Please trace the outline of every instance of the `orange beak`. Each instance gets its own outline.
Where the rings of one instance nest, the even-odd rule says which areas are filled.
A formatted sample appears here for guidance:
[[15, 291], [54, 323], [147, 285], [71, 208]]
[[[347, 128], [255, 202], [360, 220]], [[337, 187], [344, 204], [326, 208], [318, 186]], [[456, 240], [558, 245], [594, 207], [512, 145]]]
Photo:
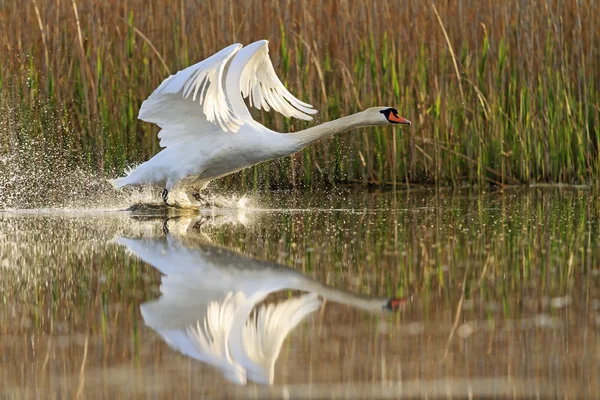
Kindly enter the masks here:
[[410, 298], [391, 298], [386, 305], [386, 309], [390, 311], [397, 311], [404, 306], [411, 300], [412, 300], [412, 296], [408, 297]]
[[402, 117], [395, 115], [392, 113], [389, 114], [388, 120], [391, 122], [410, 125], [411, 123], [410, 121]]

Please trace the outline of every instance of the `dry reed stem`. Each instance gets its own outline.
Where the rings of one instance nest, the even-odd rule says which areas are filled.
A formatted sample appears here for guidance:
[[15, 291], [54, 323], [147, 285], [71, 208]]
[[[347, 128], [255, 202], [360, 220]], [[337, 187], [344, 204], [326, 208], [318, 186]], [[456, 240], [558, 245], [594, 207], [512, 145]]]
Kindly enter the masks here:
[[436, 17], [439, 24], [441, 28], [453, 62], [454, 68], [459, 86], [461, 96], [462, 104], [465, 105], [465, 99], [464, 92], [462, 86], [462, 80], [460, 72], [458, 66], [453, 48], [447, 33], [440, 16], [434, 3], [432, 1], [431, 5]]

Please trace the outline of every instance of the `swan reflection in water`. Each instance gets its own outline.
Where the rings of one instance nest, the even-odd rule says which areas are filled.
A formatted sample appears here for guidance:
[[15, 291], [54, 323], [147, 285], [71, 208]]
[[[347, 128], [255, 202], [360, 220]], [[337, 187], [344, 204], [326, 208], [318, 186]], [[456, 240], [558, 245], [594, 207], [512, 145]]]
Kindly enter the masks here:
[[[288, 267], [251, 258], [200, 239], [193, 240], [189, 237], [167, 234], [160, 237], [130, 238], [118, 237], [115, 242], [125, 247], [132, 253], [156, 268], [163, 274], [160, 287], [161, 297], [141, 305], [141, 313], [146, 324], [162, 336], [169, 346], [188, 356], [216, 367], [232, 382], [244, 384], [249, 380], [263, 384], [273, 384], [274, 366], [286, 336], [312, 313], [320, 308], [321, 298], [349, 305], [372, 312], [385, 312], [397, 309], [405, 302], [401, 299], [372, 299], [329, 287]], [[269, 294], [283, 290], [298, 290], [308, 293], [274, 304], [260, 304]]]

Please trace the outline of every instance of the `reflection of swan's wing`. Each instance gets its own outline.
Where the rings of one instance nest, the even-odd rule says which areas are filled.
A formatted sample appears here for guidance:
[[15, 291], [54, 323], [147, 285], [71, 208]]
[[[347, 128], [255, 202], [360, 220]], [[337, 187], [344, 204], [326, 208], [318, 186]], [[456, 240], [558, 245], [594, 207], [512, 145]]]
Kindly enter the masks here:
[[[181, 241], [185, 238], [174, 237], [169, 235], [165, 238], [141, 239], [133, 239], [118, 237], [114, 239], [115, 243], [125, 246], [128, 251], [154, 267], [168, 277], [163, 277], [162, 282], [161, 292], [166, 293], [162, 289], [168, 286], [179, 286], [192, 288], [199, 292], [202, 287], [221, 287], [226, 289], [224, 293], [234, 290], [234, 286], [247, 286], [248, 281], [252, 287], [252, 279], [242, 281], [244, 271], [243, 266], [238, 265], [237, 260], [227, 258], [228, 253], [217, 247], [208, 245], [201, 246], [197, 248], [188, 247]], [[254, 280], [259, 282], [265, 278], [258, 276]]]
[[[179, 287], [176, 285], [162, 284], [161, 289], [162, 295], [159, 299], [142, 304], [140, 308], [146, 324], [156, 330], [163, 329], [181, 329], [192, 324], [206, 315], [207, 309], [211, 301], [222, 298], [225, 294], [224, 290], [220, 288], [216, 288], [212, 290], [200, 288], [195, 290], [192, 288]], [[163, 280], [168, 279], [165, 276]]]
[[300, 297], [284, 301], [275, 305], [262, 306], [252, 318], [248, 319], [243, 331], [243, 346], [248, 357], [253, 363], [244, 363], [243, 365], [247, 370], [248, 378], [258, 383], [273, 384], [274, 366], [284, 340], [291, 331], [304, 319], [319, 308], [321, 303], [316, 293], [310, 293]]
[[206, 361], [221, 368], [224, 371], [229, 372], [233, 366], [237, 377], [243, 377], [243, 382], [239, 383], [245, 383], [245, 370], [232, 360], [230, 354], [228, 346], [229, 336], [234, 320], [236, 308], [246, 300], [245, 294], [239, 292], [235, 294], [228, 293], [222, 301], [218, 302], [211, 302], [208, 307], [204, 323], [203, 329], [198, 321], [196, 328], [192, 327], [188, 327], [187, 332], [188, 336], [194, 339], [196, 347], [199, 353], [206, 357]]
[[147, 263], [152, 265], [165, 275], [197, 274], [204, 264], [198, 260], [198, 250], [187, 248], [178, 243], [170, 237], [157, 239], [132, 239], [121, 237], [116, 237], [113, 242], [124, 246], [132, 253]]
[[243, 293], [239, 292], [235, 294], [229, 293], [220, 301], [212, 301], [208, 306], [205, 317], [184, 329], [175, 329], [157, 330], [169, 345], [173, 348], [188, 356], [212, 365], [220, 369], [228, 379], [236, 383], [246, 384], [246, 371], [230, 357], [228, 345], [229, 337], [234, 320], [236, 309], [247, 300]]

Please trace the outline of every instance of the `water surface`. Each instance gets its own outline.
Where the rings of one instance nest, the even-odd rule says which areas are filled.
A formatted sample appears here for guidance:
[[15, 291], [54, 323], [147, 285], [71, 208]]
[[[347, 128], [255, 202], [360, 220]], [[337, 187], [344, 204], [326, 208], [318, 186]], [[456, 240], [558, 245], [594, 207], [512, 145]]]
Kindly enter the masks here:
[[[227, 209], [181, 214], [80, 210], [0, 212], [0, 377], [2, 398], [256, 397], [337, 397], [462, 396], [475, 395], [593, 397], [600, 391], [600, 207], [597, 193], [590, 190], [535, 190], [485, 194], [465, 192], [343, 192], [325, 195], [280, 193], [253, 199], [247, 209]], [[247, 316], [266, 341], [249, 341], [228, 355], [200, 345], [243, 337]], [[215, 311], [228, 308], [239, 321], [209, 320]], [[260, 325], [261, 312], [280, 322]], [[252, 347], [255, 356], [242, 361], [243, 351]], [[404, 299], [393, 303], [401, 309], [389, 310], [389, 299]]]

